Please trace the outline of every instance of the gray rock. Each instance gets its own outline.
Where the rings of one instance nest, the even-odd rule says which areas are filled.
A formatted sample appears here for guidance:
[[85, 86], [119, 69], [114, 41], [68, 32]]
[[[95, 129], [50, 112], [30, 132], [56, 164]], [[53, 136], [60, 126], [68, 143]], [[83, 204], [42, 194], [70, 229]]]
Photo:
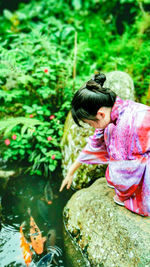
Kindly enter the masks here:
[[14, 177], [20, 172], [20, 169], [16, 170], [7, 170], [9, 171], [1, 169], [0, 170], [0, 194], [2, 197], [4, 193], [8, 183], [9, 179], [9, 178]]
[[[61, 149], [63, 158], [62, 159], [62, 164], [63, 176], [65, 177], [67, 172], [72, 164], [75, 160], [86, 143], [87, 137], [94, 134], [94, 129], [86, 124], [83, 124], [84, 128], [81, 128], [76, 125], [73, 120], [70, 111], [65, 122], [64, 130], [64, 134], [61, 143]], [[134, 87], [133, 82], [130, 76], [126, 73], [119, 71], [114, 71], [106, 74], [107, 79], [104, 85], [107, 87], [112, 88], [114, 92], [115, 92], [121, 97], [125, 99], [129, 98], [133, 100], [134, 98]], [[106, 165], [92, 165], [82, 164], [82, 166], [75, 172], [74, 177], [73, 184], [72, 184], [74, 188], [79, 189], [85, 187], [98, 178], [104, 176], [106, 168]]]
[[89, 267], [90, 265], [87, 259], [87, 258], [84, 257], [81, 250], [78, 245], [74, 242], [73, 238], [71, 238], [67, 231], [66, 231], [64, 227], [63, 232], [64, 246], [66, 259], [67, 261], [67, 266], [78, 267]]
[[106, 74], [106, 82], [104, 83], [104, 87], [107, 87], [114, 91], [117, 95], [123, 99], [128, 99], [133, 100], [135, 99], [134, 92], [134, 86], [132, 78], [127, 73], [120, 71], [113, 71]]
[[4, 178], [5, 179], [15, 175], [16, 172], [12, 170], [10, 171], [0, 170], [0, 178]]
[[74, 238], [75, 241], [86, 254], [90, 262], [93, 267], [101, 266], [108, 267], [131, 267], [135, 266], [140, 267], [150, 266], [150, 218], [140, 216], [129, 211], [124, 207], [117, 205], [113, 200], [113, 196], [115, 195], [114, 190], [107, 187], [105, 178], [101, 178], [94, 182], [93, 185], [86, 189], [82, 189], [74, 194], [67, 204], [64, 211], [67, 229]]
[[[81, 150], [86, 144], [86, 139], [89, 135], [93, 135], [94, 131], [95, 130], [91, 127], [85, 124], [84, 128], [80, 129], [74, 122], [72, 118], [70, 111], [69, 113], [66, 120], [64, 128], [64, 133], [63, 138], [61, 142], [62, 153], [63, 157], [62, 160], [62, 164], [63, 176], [65, 177], [67, 172], [72, 164], [74, 162]], [[102, 173], [104, 175], [106, 166], [81, 164], [83, 165], [75, 172], [73, 182], [72, 184], [74, 188], [79, 189], [88, 185], [90, 181], [101, 176]]]

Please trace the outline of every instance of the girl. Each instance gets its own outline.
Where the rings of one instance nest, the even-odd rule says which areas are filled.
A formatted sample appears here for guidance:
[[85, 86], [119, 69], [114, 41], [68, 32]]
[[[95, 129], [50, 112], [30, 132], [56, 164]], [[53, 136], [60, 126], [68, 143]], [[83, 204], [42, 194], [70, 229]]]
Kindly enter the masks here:
[[76, 92], [72, 101], [72, 116], [76, 124], [81, 127], [80, 121], [87, 123], [96, 129], [94, 135], [90, 137], [87, 144], [69, 170], [67, 176], [63, 181], [60, 190], [61, 192], [66, 185], [68, 190], [71, 185], [74, 173], [82, 163], [91, 164], [108, 164], [106, 175], [107, 182], [109, 186], [115, 188], [115, 193], [114, 200], [117, 204], [125, 206], [128, 209], [138, 214], [145, 216], [150, 216], [150, 107], [145, 105], [128, 100], [123, 100], [117, 96], [114, 92], [107, 88], [102, 87], [106, 79], [105, 74], [97, 74], [82, 87]]

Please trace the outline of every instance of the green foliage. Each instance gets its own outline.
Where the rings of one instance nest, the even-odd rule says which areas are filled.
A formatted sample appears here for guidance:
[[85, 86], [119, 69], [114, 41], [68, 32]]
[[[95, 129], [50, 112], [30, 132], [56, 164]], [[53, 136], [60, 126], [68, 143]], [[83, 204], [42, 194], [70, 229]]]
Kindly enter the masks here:
[[[42, 122], [38, 120], [34, 119], [21, 117], [11, 118], [4, 121], [0, 121], [0, 132], [3, 133], [3, 142], [1, 146], [3, 149], [2, 156], [3, 154], [3, 159], [7, 161], [10, 160], [22, 162], [22, 161], [26, 162], [29, 166], [28, 170], [32, 174], [36, 173], [36, 174], [48, 176], [49, 171], [54, 171], [56, 167], [58, 162], [61, 158], [61, 154], [58, 150], [59, 144], [57, 140], [57, 136], [55, 134], [55, 129], [57, 124], [55, 124], [55, 127], [50, 128], [49, 122]], [[62, 132], [58, 129], [58, 133], [61, 137]]]
[[[77, 89], [87, 80], [94, 71], [99, 70], [105, 72], [116, 70], [120, 70], [128, 72], [132, 77], [134, 81], [137, 95], [137, 100], [147, 103], [149, 78], [149, 68], [150, 62], [149, 58], [150, 50], [149, 42], [150, 24], [150, 15], [147, 11], [149, 7], [149, 1], [145, 0], [115, 0], [111, 1], [93, 0], [87, 0], [83, 1], [79, 0], [68, 1], [42, 0], [37, 1], [33, 0], [28, 4], [21, 4], [18, 10], [14, 12], [4, 10], [3, 15], [0, 19], [1, 28], [0, 43], [0, 112], [1, 124], [0, 129], [3, 134], [1, 141], [1, 153], [4, 160], [18, 161], [23, 164], [24, 160], [28, 165], [31, 173], [44, 174], [48, 176], [50, 172], [55, 169], [61, 157], [59, 146], [60, 139], [63, 133], [63, 126], [66, 115], [69, 109], [73, 93]], [[74, 46], [75, 33], [77, 33], [77, 59], [74, 58]], [[11, 118], [8, 122], [5, 117], [15, 117], [14, 122]], [[73, 68], [76, 68], [76, 77], [73, 77]], [[15, 135], [17, 139], [11, 139]], [[9, 140], [6, 145], [4, 141]], [[46, 139], [51, 136], [50, 140]]]
[[35, 119], [31, 119], [22, 117], [18, 117], [16, 118], [10, 118], [3, 120], [0, 121], [0, 132], [4, 132], [4, 138], [7, 134], [11, 133], [11, 130], [17, 126], [21, 124], [23, 124], [24, 127], [22, 129], [22, 133], [26, 131], [29, 127], [32, 128], [36, 125], [44, 124], [40, 121]]

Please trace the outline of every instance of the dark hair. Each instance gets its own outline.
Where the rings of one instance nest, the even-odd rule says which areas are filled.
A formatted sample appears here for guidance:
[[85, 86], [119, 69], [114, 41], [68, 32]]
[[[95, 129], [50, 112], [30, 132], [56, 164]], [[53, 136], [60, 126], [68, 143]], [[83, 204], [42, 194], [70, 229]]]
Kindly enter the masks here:
[[113, 91], [108, 88], [104, 88], [103, 85], [106, 79], [106, 76], [102, 73], [98, 73], [75, 93], [75, 94], [72, 101], [72, 107], [71, 111], [73, 119], [78, 126], [82, 127], [79, 122], [80, 120], [82, 121], [85, 119], [97, 121], [96, 114], [97, 116], [97, 111], [102, 107], [111, 107], [113, 106], [116, 99], [116, 95]]

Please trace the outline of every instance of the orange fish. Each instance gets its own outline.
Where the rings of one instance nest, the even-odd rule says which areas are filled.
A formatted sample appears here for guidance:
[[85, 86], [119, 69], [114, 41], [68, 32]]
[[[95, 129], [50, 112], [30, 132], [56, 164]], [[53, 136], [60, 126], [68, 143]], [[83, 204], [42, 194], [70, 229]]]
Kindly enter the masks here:
[[51, 199], [50, 201], [48, 201], [44, 198], [40, 198], [41, 200], [45, 202], [49, 205], [53, 204], [52, 203]]
[[32, 216], [31, 215], [30, 209], [28, 210], [30, 217], [30, 234], [31, 244], [36, 253], [39, 254], [43, 253], [44, 245], [45, 240], [46, 242], [46, 238], [42, 236], [41, 232], [34, 220]]
[[25, 262], [28, 267], [30, 263], [31, 263], [32, 259], [32, 251], [31, 253], [29, 244], [26, 239], [23, 232], [23, 225], [21, 225], [20, 228], [20, 232], [21, 236], [20, 238], [21, 242], [20, 247], [22, 248], [23, 256]]

